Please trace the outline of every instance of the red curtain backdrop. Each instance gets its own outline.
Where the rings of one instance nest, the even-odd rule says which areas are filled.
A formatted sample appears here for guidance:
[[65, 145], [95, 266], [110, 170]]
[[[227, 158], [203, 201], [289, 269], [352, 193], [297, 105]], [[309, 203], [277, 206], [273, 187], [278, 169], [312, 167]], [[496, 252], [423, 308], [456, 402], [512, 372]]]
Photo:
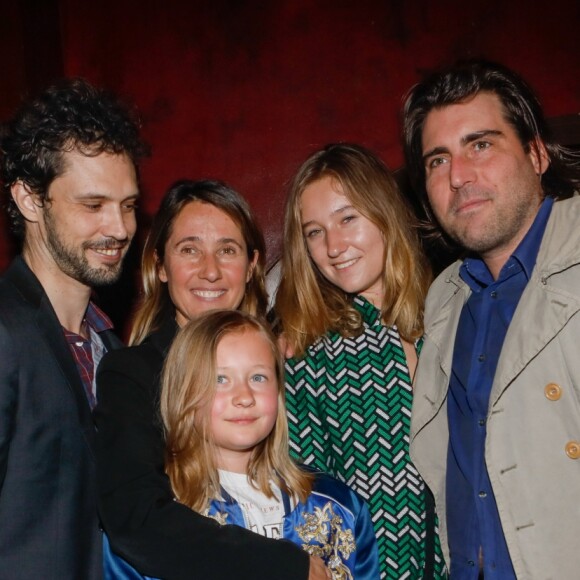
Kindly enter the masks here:
[[[550, 117], [580, 112], [579, 42], [580, 4], [577, 0], [555, 0], [549, 3], [533, 3], [528, 0], [492, 1], [483, 3], [448, 0], [436, 2], [392, 0], [271, 0], [97, 1], [62, 0], [22, 1], [0, 0], [0, 73], [0, 119], [8, 119], [20, 98], [59, 76], [80, 76], [119, 92], [136, 103], [143, 117], [145, 137], [152, 146], [152, 156], [142, 167], [144, 224], [155, 210], [164, 191], [174, 179], [210, 177], [224, 179], [248, 198], [265, 228], [271, 259], [279, 252], [281, 216], [286, 184], [300, 163], [313, 150], [332, 141], [356, 141], [377, 150], [393, 169], [401, 165], [399, 112], [404, 94], [427, 70], [463, 57], [482, 56], [501, 61], [519, 71], [535, 86]], [[0, 269], [5, 267], [14, 251], [6, 233], [0, 236]]]

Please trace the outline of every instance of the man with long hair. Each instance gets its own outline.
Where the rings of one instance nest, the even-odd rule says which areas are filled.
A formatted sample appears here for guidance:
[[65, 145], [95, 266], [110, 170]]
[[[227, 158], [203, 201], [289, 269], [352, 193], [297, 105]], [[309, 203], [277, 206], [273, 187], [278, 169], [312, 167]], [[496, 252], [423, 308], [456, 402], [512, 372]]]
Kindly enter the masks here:
[[504, 66], [483, 61], [468, 61], [435, 74], [411, 90], [404, 108], [405, 155], [417, 192], [422, 194], [434, 227], [464, 248], [464, 257], [442, 273], [430, 288], [425, 311], [425, 339], [416, 376], [411, 433], [411, 457], [435, 496], [440, 521], [442, 542], [453, 579], [502, 578], [572, 578], [578, 575], [577, 539], [580, 535], [580, 359], [577, 348], [580, 337], [580, 198], [572, 196], [580, 181], [580, 161], [577, 155], [551, 141], [539, 102], [523, 79]]

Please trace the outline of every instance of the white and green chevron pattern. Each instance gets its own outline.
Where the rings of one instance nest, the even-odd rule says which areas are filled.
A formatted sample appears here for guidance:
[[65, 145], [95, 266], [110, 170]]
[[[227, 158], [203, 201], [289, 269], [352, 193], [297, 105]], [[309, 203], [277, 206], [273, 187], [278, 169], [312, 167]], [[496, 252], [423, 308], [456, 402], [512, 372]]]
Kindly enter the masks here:
[[[365, 332], [356, 338], [343, 338], [335, 334], [324, 337], [308, 349], [304, 358], [287, 360], [286, 371], [287, 402], [292, 454], [303, 462], [335, 475], [357, 491], [368, 502], [377, 535], [381, 565], [381, 578], [398, 579], [421, 579], [425, 563], [424, 546], [426, 531], [423, 481], [410, 461], [408, 452], [412, 389], [403, 349], [396, 329], [383, 326], [380, 322], [380, 312], [362, 297], [356, 297], [355, 304], [365, 323]], [[445, 578], [443, 558], [437, 541], [435, 559], [436, 578]]]

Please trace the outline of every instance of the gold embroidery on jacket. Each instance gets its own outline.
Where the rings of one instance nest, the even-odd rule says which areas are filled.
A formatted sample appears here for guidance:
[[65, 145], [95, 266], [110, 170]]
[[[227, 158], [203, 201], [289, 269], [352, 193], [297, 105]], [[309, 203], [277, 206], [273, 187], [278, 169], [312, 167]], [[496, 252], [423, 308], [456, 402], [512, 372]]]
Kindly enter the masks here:
[[[305, 523], [295, 528], [301, 540], [305, 542], [301, 547], [310, 554], [319, 556], [327, 561], [327, 566], [331, 571], [333, 580], [354, 580], [349, 568], [343, 563], [343, 558], [347, 560], [355, 550], [356, 546], [352, 530], [342, 530], [343, 519], [333, 512], [332, 502], [328, 502], [321, 508], [314, 508], [314, 513], [305, 512], [303, 516]], [[311, 542], [316, 542], [321, 545], [312, 545]]]
[[[352, 530], [342, 530], [343, 519], [339, 515], [335, 514], [331, 502], [327, 502], [322, 508], [314, 507], [314, 513], [303, 512], [304, 523], [294, 529], [303, 542], [302, 547], [309, 554], [318, 556], [324, 559], [332, 575], [332, 580], [354, 580], [348, 567], [344, 564], [343, 559], [348, 559], [352, 553], [356, 550], [356, 546]], [[201, 514], [216, 521], [221, 525], [227, 525], [228, 512], [217, 512], [211, 515], [209, 507]], [[311, 542], [316, 542], [321, 545], [312, 545]]]
[[210, 514], [210, 508], [208, 508], [201, 514], [207, 517], [208, 517], [215, 520], [216, 521], [221, 525], [226, 525], [227, 523], [228, 512], [217, 512], [214, 514]]

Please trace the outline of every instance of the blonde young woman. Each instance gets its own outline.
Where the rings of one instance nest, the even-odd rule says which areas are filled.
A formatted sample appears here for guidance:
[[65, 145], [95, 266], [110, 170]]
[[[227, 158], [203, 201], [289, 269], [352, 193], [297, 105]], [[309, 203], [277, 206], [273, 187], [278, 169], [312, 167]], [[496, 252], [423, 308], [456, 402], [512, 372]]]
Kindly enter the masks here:
[[209, 310], [222, 309], [240, 310], [259, 315], [264, 312], [266, 303], [263, 275], [265, 254], [262, 234], [246, 202], [239, 194], [221, 182], [184, 180], [176, 183], [168, 190], [155, 217], [144, 249], [142, 262], [143, 298], [135, 316], [130, 347], [109, 353], [102, 360], [97, 373], [98, 397], [95, 419], [98, 429], [98, 484], [100, 516], [113, 550], [123, 556], [143, 574], [165, 578], [203, 578], [207, 580], [229, 580], [235, 577], [270, 579], [273, 564], [282, 568], [278, 578], [320, 580], [327, 576], [322, 560], [310, 558], [293, 545], [262, 538], [239, 528], [224, 529], [176, 501], [164, 468], [165, 443], [159, 407], [161, 370], [171, 343], [179, 328]]
[[[308, 552], [320, 555], [325, 561], [330, 577], [337, 580], [376, 580], [378, 576], [378, 552], [368, 509], [363, 501], [344, 484], [324, 474], [310, 472], [298, 467], [289, 457], [287, 423], [284, 402], [284, 362], [278, 350], [276, 340], [265, 323], [241, 311], [212, 311], [192, 321], [180, 331], [167, 356], [162, 379], [161, 409], [167, 440], [166, 469], [177, 500], [191, 509], [215, 519], [223, 526], [241, 526], [267, 537], [284, 539], [297, 544]], [[105, 561], [105, 573], [114, 578], [135, 577], [127, 573], [127, 563], [110, 553]], [[280, 562], [271, 569], [270, 578], [281, 578]], [[240, 573], [231, 578], [247, 578]]]
[[291, 357], [286, 364], [287, 401], [292, 452], [307, 463], [339, 477], [368, 501], [378, 542], [382, 578], [409, 578], [444, 577], [444, 566], [435, 530], [433, 513], [426, 508], [427, 491], [409, 457], [409, 428], [413, 378], [423, 327], [423, 305], [431, 274], [422, 255], [411, 213], [385, 165], [371, 152], [357, 145], [333, 144], [311, 155], [299, 170], [292, 183], [285, 210], [283, 274], [275, 305]]

